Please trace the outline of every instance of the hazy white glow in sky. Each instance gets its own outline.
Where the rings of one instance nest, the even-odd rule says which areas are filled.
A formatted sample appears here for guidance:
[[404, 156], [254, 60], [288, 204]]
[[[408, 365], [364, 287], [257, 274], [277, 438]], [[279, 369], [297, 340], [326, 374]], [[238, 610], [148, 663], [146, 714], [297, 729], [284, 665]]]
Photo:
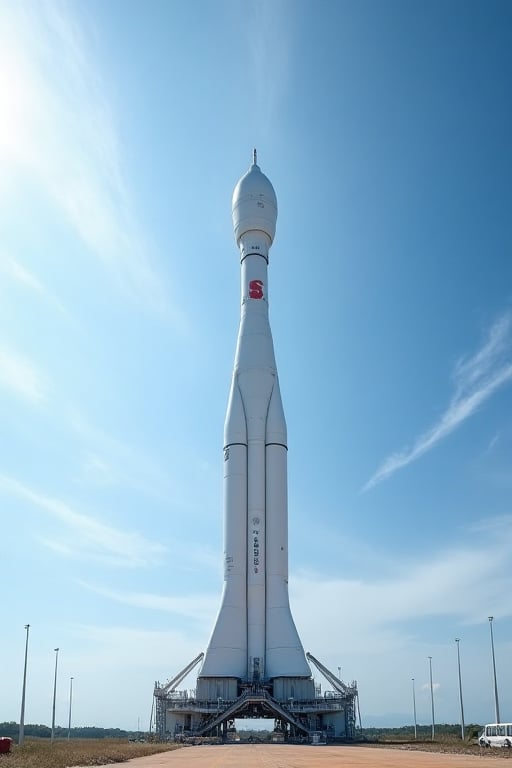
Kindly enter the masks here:
[[359, 683], [363, 725], [411, 723], [410, 678], [417, 680], [419, 722], [429, 722], [428, 656], [432, 655], [438, 720], [455, 723], [459, 714], [455, 637], [461, 638], [466, 721], [492, 721], [494, 711], [487, 616], [493, 617], [502, 716], [512, 719], [511, 610], [512, 307], [510, 101], [512, 8], [502, 1], [474, 5], [411, 2], [315, 4], [306, 0], [135, 3], [70, 0], [0, 2], [0, 500], [2, 507], [2, 581], [8, 588], [8, 621], [2, 633], [4, 656], [11, 660], [2, 682], [0, 721], [19, 719], [25, 624], [31, 623], [26, 722], [50, 722], [55, 646], [60, 648], [57, 723], [66, 723], [69, 677], [74, 676], [74, 722], [131, 728], [149, 719], [153, 683], [173, 676], [206, 646], [220, 599], [222, 572], [222, 431], [238, 323], [239, 261], [230, 222], [232, 188], [249, 165], [253, 146], [278, 195], [279, 216], [270, 265], [271, 320], [289, 435], [290, 590], [294, 617], [305, 646], [328, 667]]

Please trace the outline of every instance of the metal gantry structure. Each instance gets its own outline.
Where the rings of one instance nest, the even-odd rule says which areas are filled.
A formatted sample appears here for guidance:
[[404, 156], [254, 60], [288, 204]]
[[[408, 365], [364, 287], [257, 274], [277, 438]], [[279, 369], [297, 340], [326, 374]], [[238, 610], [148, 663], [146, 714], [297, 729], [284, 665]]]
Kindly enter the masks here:
[[324, 740], [339, 738], [352, 741], [356, 735], [356, 710], [358, 694], [356, 682], [345, 683], [310, 653], [305, 654], [334, 689], [321, 694], [319, 685], [314, 687], [314, 696], [307, 699], [301, 698], [299, 686], [295, 696], [284, 696], [278, 693], [273, 681], [254, 683], [238, 681], [235, 696], [229, 700], [217, 695], [199, 699], [195, 691], [178, 691], [177, 687], [203, 658], [202, 652], [174, 677], [165, 684], [155, 683], [154, 693], [156, 737], [161, 740], [179, 740], [203, 736], [215, 736], [225, 740], [232, 738], [235, 731], [235, 719], [268, 719], [274, 721], [273, 734], [285, 741], [296, 741], [305, 742], [318, 741], [319, 733]]

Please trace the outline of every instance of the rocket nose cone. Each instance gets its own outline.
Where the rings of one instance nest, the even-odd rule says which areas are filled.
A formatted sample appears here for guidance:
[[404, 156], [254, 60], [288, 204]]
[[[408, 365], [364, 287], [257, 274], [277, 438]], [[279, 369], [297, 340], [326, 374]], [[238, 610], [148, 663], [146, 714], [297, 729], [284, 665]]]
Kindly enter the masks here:
[[246, 232], [255, 230], [264, 232], [270, 239], [271, 244], [275, 235], [277, 215], [277, 198], [273, 187], [270, 181], [261, 171], [255, 160], [247, 172], [238, 182], [234, 190], [232, 200], [232, 214], [235, 238], [238, 244], [240, 239]]

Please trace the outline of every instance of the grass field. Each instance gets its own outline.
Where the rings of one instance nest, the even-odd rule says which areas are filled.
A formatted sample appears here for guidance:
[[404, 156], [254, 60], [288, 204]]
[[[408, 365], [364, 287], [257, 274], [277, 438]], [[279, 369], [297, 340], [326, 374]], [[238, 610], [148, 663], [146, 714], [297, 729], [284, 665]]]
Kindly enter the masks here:
[[139, 757], [180, 748], [176, 745], [141, 743], [134, 743], [123, 740], [100, 739], [96, 740], [91, 739], [73, 740], [54, 741], [53, 747], [47, 740], [26, 740], [23, 746], [19, 747], [13, 743], [10, 754], [0, 754], [0, 768], [68, 768], [72, 766], [97, 766], [105, 764], [121, 763], [135, 757]]

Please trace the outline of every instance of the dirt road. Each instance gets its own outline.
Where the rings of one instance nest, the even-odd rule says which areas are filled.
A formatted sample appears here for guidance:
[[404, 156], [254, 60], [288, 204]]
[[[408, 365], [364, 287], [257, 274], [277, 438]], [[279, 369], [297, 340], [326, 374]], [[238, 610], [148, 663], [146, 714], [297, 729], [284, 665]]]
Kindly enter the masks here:
[[128, 761], [127, 768], [479, 768], [495, 764], [495, 760], [502, 757], [500, 749], [492, 753], [486, 752], [481, 755], [470, 755], [439, 753], [395, 749], [346, 746], [314, 746], [268, 745], [251, 745], [195, 746]]

